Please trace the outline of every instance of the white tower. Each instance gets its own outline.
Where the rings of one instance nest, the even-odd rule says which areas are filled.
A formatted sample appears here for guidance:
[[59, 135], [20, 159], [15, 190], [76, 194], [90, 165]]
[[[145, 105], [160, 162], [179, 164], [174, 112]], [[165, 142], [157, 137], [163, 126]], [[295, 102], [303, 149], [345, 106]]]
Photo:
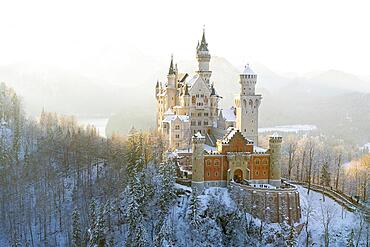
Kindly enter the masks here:
[[208, 43], [206, 42], [205, 35], [205, 31], [203, 28], [203, 33], [202, 38], [200, 44], [198, 40], [198, 44], [196, 50], [196, 56], [198, 63], [198, 71], [195, 72], [200, 75], [205, 82], [206, 82], [208, 86], [210, 86], [210, 82], [209, 81], [212, 73], [209, 69], [209, 65], [211, 57], [211, 56], [208, 49]]
[[255, 94], [255, 88], [257, 80], [257, 74], [249, 67], [248, 63], [244, 70], [240, 75], [241, 92], [239, 96], [235, 100], [235, 104], [237, 112], [236, 126], [243, 134], [247, 138], [253, 141], [255, 145], [258, 145], [258, 109], [261, 102], [262, 96]]
[[173, 62], [173, 57], [171, 54], [171, 60], [170, 65], [169, 72], [167, 76], [167, 89], [166, 87], [167, 93], [167, 98], [166, 103], [167, 103], [165, 108], [166, 110], [175, 106], [176, 104], [176, 76], [174, 67]]

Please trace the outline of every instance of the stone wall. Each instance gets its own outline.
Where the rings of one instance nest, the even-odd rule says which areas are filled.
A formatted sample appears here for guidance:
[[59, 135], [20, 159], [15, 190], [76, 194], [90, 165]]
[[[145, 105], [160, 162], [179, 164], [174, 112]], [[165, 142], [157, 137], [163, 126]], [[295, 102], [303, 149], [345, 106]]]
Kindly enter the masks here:
[[294, 186], [290, 185], [285, 188], [272, 189], [266, 188], [257, 188], [232, 182], [230, 182], [229, 185], [231, 197], [232, 197], [239, 207], [254, 216], [264, 221], [274, 223], [280, 223], [285, 221], [291, 224], [300, 220], [301, 216], [300, 200], [298, 191]]

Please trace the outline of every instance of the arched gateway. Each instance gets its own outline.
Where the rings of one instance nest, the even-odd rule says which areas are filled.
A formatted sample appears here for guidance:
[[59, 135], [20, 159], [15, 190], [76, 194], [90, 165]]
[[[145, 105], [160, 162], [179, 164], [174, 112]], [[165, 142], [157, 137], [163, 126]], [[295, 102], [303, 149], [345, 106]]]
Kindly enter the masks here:
[[237, 182], [242, 182], [243, 180], [243, 173], [241, 169], [236, 169], [234, 172], [234, 181]]

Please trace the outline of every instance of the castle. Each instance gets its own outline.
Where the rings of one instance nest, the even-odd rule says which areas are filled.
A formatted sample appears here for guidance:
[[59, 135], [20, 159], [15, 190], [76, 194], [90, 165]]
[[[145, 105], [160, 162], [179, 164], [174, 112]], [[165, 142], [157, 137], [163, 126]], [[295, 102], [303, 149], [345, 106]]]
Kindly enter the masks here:
[[262, 98], [261, 94], [256, 94], [257, 75], [248, 64], [241, 73], [239, 80], [241, 91], [234, 101], [234, 106], [229, 109], [220, 109], [219, 102], [221, 98], [214, 85], [210, 80], [212, 73], [209, 66], [211, 57], [205, 35], [205, 30], [196, 48], [196, 58], [199, 66], [192, 77], [185, 73], [180, 73], [177, 66], [174, 62], [172, 55], [167, 78], [167, 83], [163, 84], [157, 81], [155, 91], [157, 103], [157, 130], [162, 136], [170, 150], [175, 150], [178, 155], [185, 160], [191, 156], [191, 171], [187, 172], [191, 174], [193, 186], [201, 187], [216, 186], [225, 186], [231, 181], [245, 182], [253, 186], [280, 187], [281, 183], [280, 175], [280, 153], [282, 138], [276, 135], [270, 137], [268, 150], [258, 146], [258, 111]]

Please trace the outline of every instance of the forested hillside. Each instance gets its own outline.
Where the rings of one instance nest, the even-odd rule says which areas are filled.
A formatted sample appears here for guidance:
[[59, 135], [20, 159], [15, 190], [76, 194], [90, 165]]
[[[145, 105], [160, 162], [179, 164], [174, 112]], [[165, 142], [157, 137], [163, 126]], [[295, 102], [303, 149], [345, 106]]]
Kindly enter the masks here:
[[[321, 221], [328, 227], [332, 226], [333, 222], [326, 221], [322, 209], [326, 205], [321, 199], [321, 195], [313, 191], [315, 200], [309, 208], [302, 208], [302, 214], [306, 215], [299, 224], [290, 227], [287, 223], [273, 224], [252, 217], [237, 203], [231, 199], [230, 193], [235, 193], [225, 188], [209, 189], [200, 194], [190, 188], [176, 183], [176, 167], [173, 162], [164, 160], [164, 145], [160, 138], [150, 133], [143, 133], [132, 130], [127, 139], [115, 135], [107, 139], [98, 136], [95, 128], [91, 126], [83, 127], [78, 125], [74, 118], [45, 112], [36, 120], [25, 118], [21, 101], [13, 90], [1, 83], [0, 93], [0, 246], [177, 246], [295, 246], [303, 244], [307, 241], [312, 244], [321, 243], [328, 238], [330, 242], [339, 244], [350, 243], [364, 244], [368, 235], [366, 233], [367, 227], [360, 215], [342, 210], [347, 216], [335, 216], [341, 227], [335, 227], [336, 237], [319, 225]], [[284, 165], [283, 175], [303, 181], [310, 181], [328, 186], [336, 186], [336, 168], [340, 169], [339, 187], [347, 193], [355, 192], [364, 185], [364, 177], [357, 172], [355, 177], [347, 176], [338, 157], [350, 155], [345, 151], [334, 152], [323, 145], [327, 140], [313, 138], [292, 139], [288, 137], [284, 145]], [[302, 232], [302, 225], [308, 225], [308, 219], [315, 224]], [[328, 200], [334, 206], [340, 208], [339, 204]], [[307, 204], [306, 195], [300, 201]], [[353, 157], [359, 153], [352, 153]]]
[[98, 136], [94, 127], [81, 128], [73, 118], [44, 112], [37, 121], [25, 118], [19, 99], [13, 90], [1, 83], [1, 123], [0, 170], [1, 174], [0, 187], [0, 246], [7, 246], [244, 246], [272, 244], [275, 240], [283, 244], [296, 238], [283, 230], [280, 226], [261, 226], [257, 225], [258, 221], [240, 211], [229, 197], [226, 189], [212, 190], [200, 196], [189, 188], [175, 183], [176, 169], [173, 162], [162, 163], [163, 147], [161, 140], [155, 136], [132, 131], [127, 140], [117, 136], [105, 139]]

